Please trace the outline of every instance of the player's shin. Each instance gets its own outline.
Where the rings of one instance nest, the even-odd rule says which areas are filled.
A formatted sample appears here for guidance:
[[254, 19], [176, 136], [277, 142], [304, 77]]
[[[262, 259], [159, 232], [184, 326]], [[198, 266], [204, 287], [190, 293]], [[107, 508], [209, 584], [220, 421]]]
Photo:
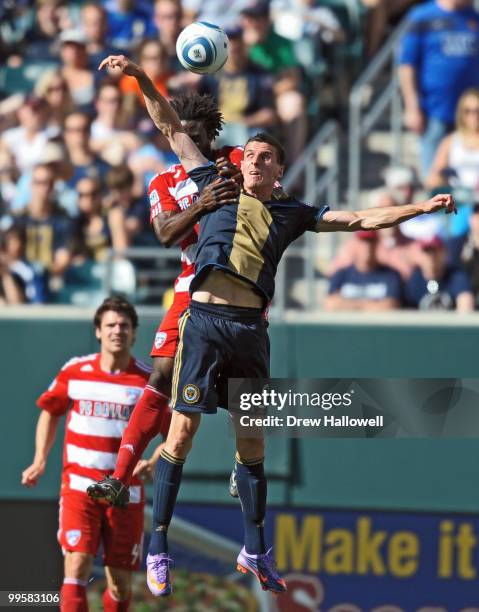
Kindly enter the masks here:
[[185, 460], [173, 456], [163, 449], [156, 468], [154, 487], [153, 520], [153, 524], [149, 550], [149, 555], [156, 555], [168, 552], [167, 539], [167, 530], [172, 517], [175, 504], [181, 481], [183, 465]]
[[113, 478], [120, 480], [125, 486], [129, 486], [134, 469], [150, 441], [160, 432], [166, 437], [168, 431], [170, 416], [168, 405], [169, 398], [147, 385], [130, 418], [128, 425], [123, 434]]
[[266, 548], [264, 538], [264, 520], [266, 508], [267, 488], [267, 483], [264, 471], [264, 457], [253, 459], [243, 459], [238, 454], [236, 455], [237, 483], [238, 494], [241, 502], [243, 515], [244, 527], [245, 548], [248, 553], [258, 555], [266, 553]]

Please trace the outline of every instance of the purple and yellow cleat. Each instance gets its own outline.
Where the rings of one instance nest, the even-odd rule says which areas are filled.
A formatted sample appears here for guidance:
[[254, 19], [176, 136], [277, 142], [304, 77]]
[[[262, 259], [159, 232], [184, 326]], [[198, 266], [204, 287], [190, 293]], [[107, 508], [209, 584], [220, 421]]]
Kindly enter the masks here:
[[285, 581], [279, 575], [276, 570], [271, 548], [266, 554], [256, 555], [247, 553], [244, 546], [237, 558], [237, 570], [242, 573], [252, 572], [257, 577], [263, 590], [268, 590], [275, 594], [286, 592], [287, 588]]
[[148, 554], [146, 559], [147, 575], [147, 584], [152, 594], [157, 597], [165, 597], [170, 595], [173, 589], [171, 585], [169, 573], [169, 564], [172, 560], [165, 552], [160, 554], [154, 555]]

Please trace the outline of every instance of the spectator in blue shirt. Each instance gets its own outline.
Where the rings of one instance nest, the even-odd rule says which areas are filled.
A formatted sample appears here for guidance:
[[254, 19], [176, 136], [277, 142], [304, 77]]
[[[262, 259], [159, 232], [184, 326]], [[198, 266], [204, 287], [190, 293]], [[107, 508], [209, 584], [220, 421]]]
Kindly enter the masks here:
[[152, 8], [150, 3], [142, 0], [107, 0], [103, 3], [107, 12], [108, 22], [108, 30], [109, 42], [114, 46], [121, 49], [130, 49], [137, 45], [144, 38], [154, 35], [155, 31], [152, 16]]
[[424, 176], [428, 174], [437, 146], [443, 137], [454, 128], [455, 110], [460, 96], [467, 88], [479, 86], [479, 13], [474, 10], [472, 0], [436, 0], [419, 6], [411, 10], [408, 17], [409, 23], [407, 31], [402, 41], [399, 57], [399, 77], [405, 105], [405, 123], [408, 128], [420, 135], [422, 172]]
[[370, 311], [389, 310], [401, 307], [402, 295], [402, 283], [399, 273], [391, 268], [378, 263], [377, 257], [378, 235], [376, 231], [360, 231], [355, 234], [355, 263], [334, 273], [330, 280], [329, 294], [325, 301], [325, 309], [330, 311], [347, 310]]
[[460, 312], [471, 312], [474, 308], [474, 301], [469, 279], [466, 273], [462, 268], [453, 266], [447, 263], [447, 251], [443, 242], [439, 235], [419, 242], [419, 253], [418, 266], [414, 271], [412, 275], [405, 285], [405, 301], [408, 306], [421, 310], [456, 310]]

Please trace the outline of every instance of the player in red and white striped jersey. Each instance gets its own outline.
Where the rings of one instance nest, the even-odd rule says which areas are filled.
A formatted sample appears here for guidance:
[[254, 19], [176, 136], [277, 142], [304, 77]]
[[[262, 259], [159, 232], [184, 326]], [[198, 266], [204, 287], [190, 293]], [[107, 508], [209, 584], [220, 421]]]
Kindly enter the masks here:
[[[122, 493], [122, 485], [129, 486], [132, 473], [149, 441], [157, 434], [163, 413], [169, 402], [172, 370], [178, 339], [178, 321], [180, 314], [190, 305], [189, 284], [194, 275], [194, 256], [196, 247], [199, 218], [215, 209], [215, 198], [204, 193], [199, 200], [197, 186], [188, 176], [181, 165], [177, 164], [154, 177], [149, 185], [150, 220], [158, 240], [167, 247], [180, 243], [182, 253], [181, 258], [182, 270], [175, 283], [173, 303], [163, 319], [156, 333], [151, 353], [153, 360], [153, 371], [143, 395], [123, 436], [114, 475], [116, 488], [112, 487], [112, 480], [101, 482], [89, 489], [89, 494], [96, 499], [104, 498], [115, 504], [118, 494]], [[222, 128], [223, 119], [216, 103], [211, 96], [191, 92], [179, 96], [171, 101], [187, 132], [208, 159], [215, 160], [220, 168], [224, 166], [224, 175], [229, 177], [235, 168], [239, 169], [243, 154], [242, 147], [225, 147], [217, 151], [211, 149], [211, 144]], [[156, 453], [149, 461], [143, 460], [140, 465], [151, 471], [160, 453]], [[236, 184], [232, 180], [223, 182], [223, 189], [236, 190]]]
[[[130, 348], [134, 340], [138, 320], [134, 308], [123, 298], [108, 298], [95, 314], [95, 331], [101, 347], [99, 353], [72, 359], [65, 364], [48, 389], [39, 398], [37, 403], [41, 411], [37, 427], [34, 463], [22, 473], [22, 481], [25, 486], [35, 486], [44, 471], [48, 454], [52, 446], [61, 417], [67, 415], [65, 431], [58, 538], [65, 555], [65, 580], [62, 589], [62, 611], [87, 610], [85, 587], [101, 540], [103, 544], [108, 587], [104, 595], [105, 610], [127, 610], [130, 591], [131, 571], [138, 568], [141, 560], [141, 547], [143, 528], [144, 491], [139, 476], [134, 476], [130, 489], [130, 504], [127, 509], [111, 507], [104, 502], [91, 500], [86, 493], [87, 486], [112, 473], [123, 433], [133, 410], [142, 394], [152, 370], [130, 355]], [[162, 432], [166, 436], [171, 415], [165, 411]]]

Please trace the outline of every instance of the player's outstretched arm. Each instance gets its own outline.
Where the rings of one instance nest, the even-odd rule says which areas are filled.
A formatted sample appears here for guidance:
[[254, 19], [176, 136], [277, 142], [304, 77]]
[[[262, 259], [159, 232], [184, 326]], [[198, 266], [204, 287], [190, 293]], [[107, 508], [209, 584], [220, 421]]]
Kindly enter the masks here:
[[452, 195], [447, 194], [438, 194], [429, 200], [422, 202], [400, 206], [380, 207], [356, 211], [327, 211], [316, 225], [316, 231], [320, 232], [343, 231], [376, 230], [395, 226], [405, 221], [423, 214], [429, 214], [444, 210], [448, 213], [457, 212]]
[[29, 487], [36, 486], [39, 479], [44, 473], [48, 456], [54, 442], [60, 419], [60, 416], [53, 415], [43, 409], [40, 415], [37, 423], [35, 441], [35, 453], [33, 463], [22, 472], [22, 485]]
[[165, 98], [160, 94], [142, 68], [123, 55], [110, 55], [101, 62], [98, 69], [108, 68], [119, 68], [123, 73], [136, 79], [143, 94], [148, 112], [155, 125], [166, 137], [173, 151], [178, 157], [186, 172], [209, 162], [184, 130], [177, 114]]

